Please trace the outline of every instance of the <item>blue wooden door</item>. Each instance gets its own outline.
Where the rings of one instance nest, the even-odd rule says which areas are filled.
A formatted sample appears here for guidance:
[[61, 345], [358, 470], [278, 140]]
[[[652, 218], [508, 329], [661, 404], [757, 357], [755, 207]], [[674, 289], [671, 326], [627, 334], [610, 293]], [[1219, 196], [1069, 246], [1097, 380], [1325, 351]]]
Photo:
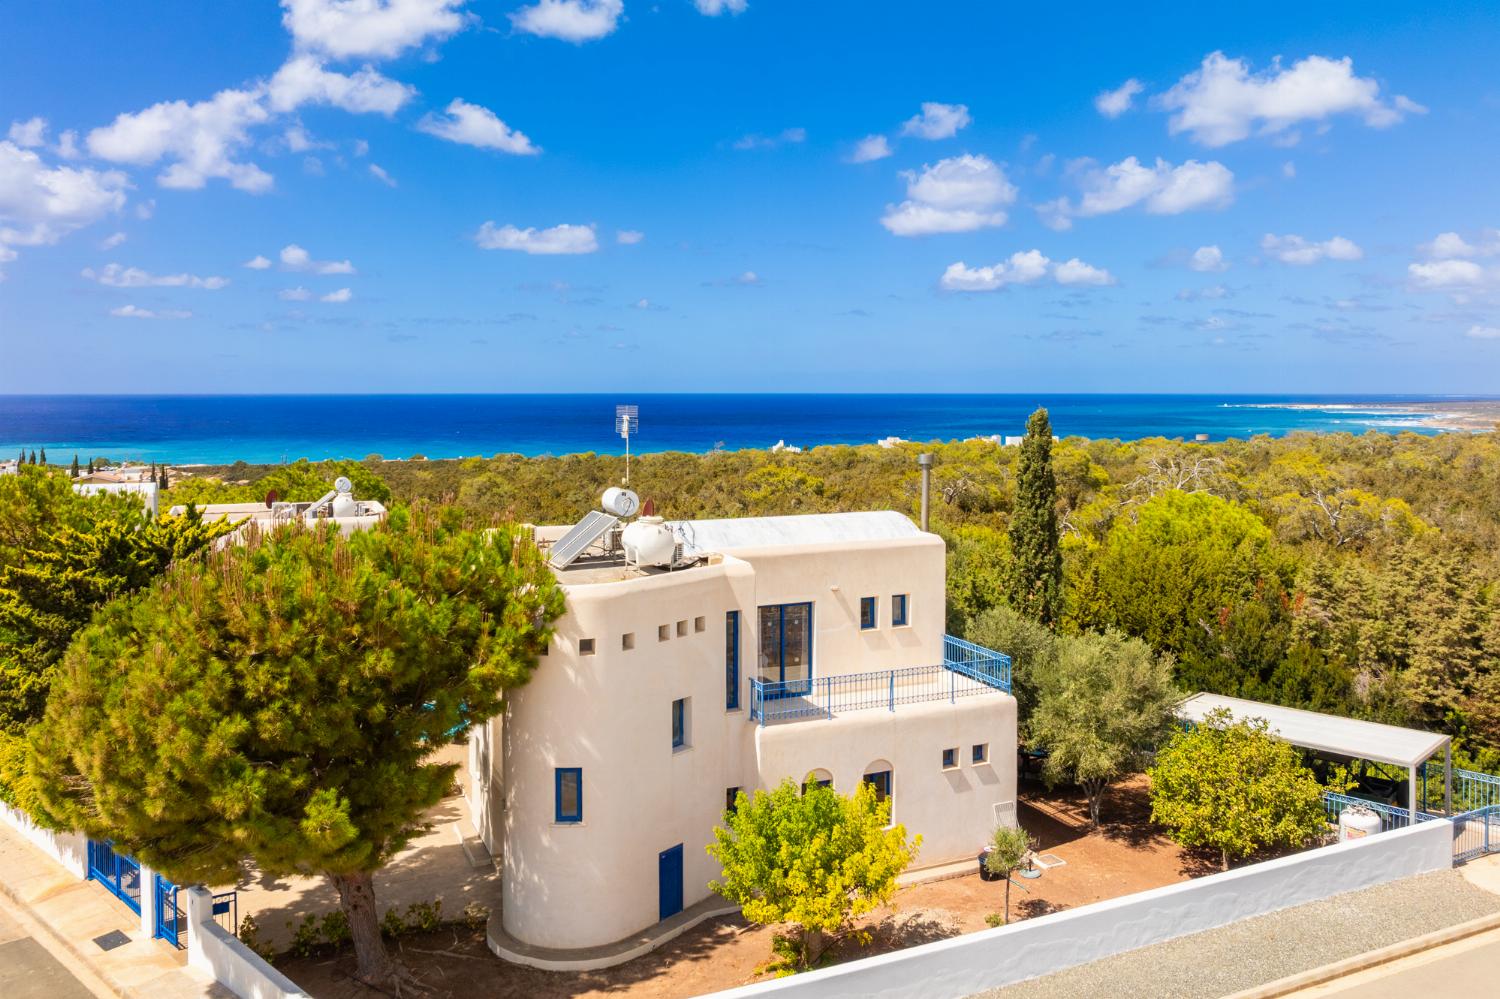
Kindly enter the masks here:
[[679, 844], [659, 854], [659, 919], [664, 920], [683, 910], [683, 845]]

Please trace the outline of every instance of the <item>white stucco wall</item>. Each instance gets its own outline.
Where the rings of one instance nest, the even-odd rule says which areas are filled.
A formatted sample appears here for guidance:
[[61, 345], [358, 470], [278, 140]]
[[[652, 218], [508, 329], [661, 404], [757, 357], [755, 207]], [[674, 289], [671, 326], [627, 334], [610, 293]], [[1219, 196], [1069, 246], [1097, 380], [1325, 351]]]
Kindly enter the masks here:
[[239, 941], [235, 936], [217, 925], [212, 913], [212, 893], [200, 886], [184, 889], [187, 912], [187, 945], [189, 965], [206, 973], [240, 999], [307, 999], [306, 992]]
[[63, 866], [81, 880], [87, 878], [87, 839], [83, 834], [75, 832], [56, 832], [39, 826], [26, 813], [0, 802], [0, 819], [20, 833], [26, 840]]
[[[1016, 701], [999, 692], [943, 702], [902, 705], [894, 712], [877, 709], [852, 712], [829, 719], [770, 725], [754, 729], [759, 787], [770, 788], [787, 778], [799, 783], [810, 770], [821, 769], [832, 774], [835, 790], [848, 794], [855, 790], [866, 772], [889, 765], [892, 772], [892, 821], [904, 824], [909, 834], [920, 834], [923, 840], [914, 867], [924, 867], [978, 855], [1003, 813], [1013, 824], [1016, 793]], [[958, 766], [946, 770], [941, 766], [944, 748], [957, 748]], [[973, 744], [988, 744], [988, 763], [972, 764]]]
[[1148, 945], [1280, 909], [1451, 866], [1453, 826], [1445, 820], [1402, 829], [984, 931], [787, 978], [713, 994], [724, 999], [857, 999], [921, 995], [925, 999], [956, 999]]

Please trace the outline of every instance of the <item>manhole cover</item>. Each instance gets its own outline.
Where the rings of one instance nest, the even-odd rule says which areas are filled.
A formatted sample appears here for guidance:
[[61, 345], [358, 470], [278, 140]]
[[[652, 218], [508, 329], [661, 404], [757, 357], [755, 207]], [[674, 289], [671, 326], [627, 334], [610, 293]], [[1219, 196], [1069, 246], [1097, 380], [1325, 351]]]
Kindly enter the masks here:
[[115, 930], [92, 939], [102, 950], [109, 951], [130, 942], [130, 938], [123, 931]]

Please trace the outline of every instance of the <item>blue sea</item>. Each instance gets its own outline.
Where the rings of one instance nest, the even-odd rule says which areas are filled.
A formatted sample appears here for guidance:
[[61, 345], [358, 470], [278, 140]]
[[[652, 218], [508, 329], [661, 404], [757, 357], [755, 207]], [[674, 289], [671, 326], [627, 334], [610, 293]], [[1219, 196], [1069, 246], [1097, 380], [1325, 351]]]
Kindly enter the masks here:
[[178, 463], [274, 463], [301, 459], [423, 456], [437, 458], [514, 453], [532, 455], [586, 452], [621, 453], [625, 444], [612, 430], [616, 403], [638, 404], [641, 424], [630, 445], [635, 452], [765, 448], [784, 440], [789, 445], [870, 443], [887, 436], [924, 440], [1022, 434], [1027, 416], [1038, 405], [1048, 407], [1056, 434], [1099, 438], [1186, 437], [1206, 433], [1211, 440], [1298, 431], [1440, 431], [1427, 424], [1432, 413], [1401, 409], [1411, 402], [1459, 406], [1462, 400], [1445, 397], [1313, 397], [1198, 395], [763, 394], [511, 395], [167, 396], [0, 396], [0, 458], [24, 449], [46, 448], [53, 463], [93, 457]]

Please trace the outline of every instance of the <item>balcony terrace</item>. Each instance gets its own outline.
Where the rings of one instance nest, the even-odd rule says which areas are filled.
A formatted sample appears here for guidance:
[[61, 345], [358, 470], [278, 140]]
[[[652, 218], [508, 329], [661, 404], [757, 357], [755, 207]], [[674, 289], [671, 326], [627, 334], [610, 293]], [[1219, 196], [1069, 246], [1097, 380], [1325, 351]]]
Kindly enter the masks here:
[[751, 677], [749, 720], [762, 726], [787, 721], [821, 718], [828, 719], [845, 712], [873, 709], [895, 711], [898, 705], [946, 701], [955, 702], [960, 698], [997, 693], [1011, 693], [1011, 658], [953, 636], [944, 636], [944, 659], [942, 664], [863, 673], [815, 677], [806, 680], [766, 681]]

